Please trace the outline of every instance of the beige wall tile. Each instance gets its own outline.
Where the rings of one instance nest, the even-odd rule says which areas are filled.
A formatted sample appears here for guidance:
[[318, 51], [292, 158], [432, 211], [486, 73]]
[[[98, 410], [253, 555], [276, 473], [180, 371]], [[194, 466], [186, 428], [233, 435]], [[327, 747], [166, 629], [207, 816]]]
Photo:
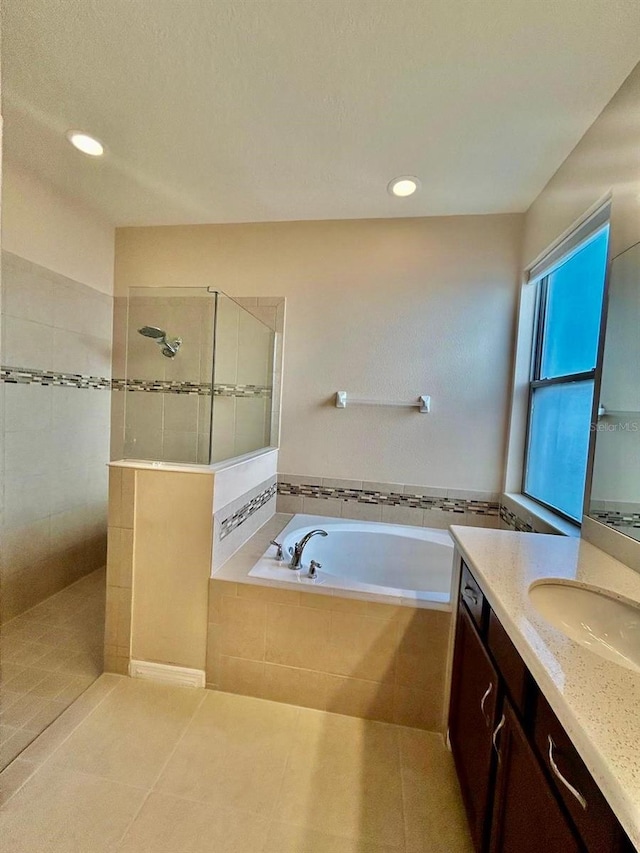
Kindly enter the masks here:
[[387, 523], [416, 526], [422, 526], [423, 522], [423, 510], [417, 508], [402, 506], [383, 506], [382, 511], [382, 521]]
[[219, 665], [218, 689], [225, 692], [242, 694], [248, 696], [263, 697], [264, 691], [264, 662], [248, 660], [221, 655]]
[[121, 526], [125, 528], [132, 528], [134, 523], [134, 496], [136, 473], [134, 469], [123, 468], [121, 471]]
[[324, 499], [308, 497], [303, 497], [303, 512], [306, 514], [339, 518], [341, 514], [342, 501], [335, 499]]
[[[177, 472], [137, 470], [135, 490], [134, 587], [131, 646], [134, 659], [157, 661], [204, 670], [206, 657], [209, 577], [211, 564], [213, 477]], [[133, 482], [123, 470], [123, 524], [132, 518]]]
[[317, 671], [289, 667], [268, 663], [264, 663], [264, 674], [263, 697], [274, 701], [323, 710], [326, 708], [328, 683], [325, 674]]
[[378, 522], [382, 521], [382, 505], [371, 504], [352, 501], [342, 501], [342, 518], [365, 521]]
[[115, 467], [109, 467], [108, 505], [108, 525], [119, 528], [123, 526], [122, 521], [122, 473], [124, 469]]
[[397, 626], [393, 620], [382, 620], [366, 616], [344, 613], [332, 613], [329, 640], [329, 658], [328, 671], [354, 678], [393, 683], [395, 679], [395, 658], [397, 646]]
[[237, 585], [237, 597], [245, 599], [258, 600], [280, 604], [284, 604], [297, 605], [301, 603], [301, 596], [304, 594], [297, 591], [259, 585], [260, 584], [249, 584], [241, 583]]
[[399, 686], [395, 686], [393, 721], [400, 725], [425, 729], [432, 731], [443, 731], [443, 709], [442, 694]]
[[331, 712], [380, 721], [393, 722], [394, 716], [394, 685], [332, 675], [327, 675], [327, 702], [326, 709]]
[[331, 616], [329, 612], [300, 607], [275, 604], [269, 604], [267, 616], [266, 645], [265, 661], [290, 666], [327, 671], [330, 663], [330, 652], [326, 642], [322, 642], [320, 638], [327, 638], [330, 632]]
[[267, 604], [264, 602], [223, 596], [222, 600], [221, 623], [222, 629], [221, 633], [220, 652], [225, 655], [255, 660], [264, 660], [267, 613]]
[[303, 512], [303, 498], [300, 496], [277, 494], [277, 512], [298, 514]]
[[301, 602], [304, 607], [341, 613], [341, 612], [365, 615], [368, 613], [368, 602], [360, 599], [345, 598], [340, 596], [326, 595], [322, 593], [301, 593], [302, 597]]

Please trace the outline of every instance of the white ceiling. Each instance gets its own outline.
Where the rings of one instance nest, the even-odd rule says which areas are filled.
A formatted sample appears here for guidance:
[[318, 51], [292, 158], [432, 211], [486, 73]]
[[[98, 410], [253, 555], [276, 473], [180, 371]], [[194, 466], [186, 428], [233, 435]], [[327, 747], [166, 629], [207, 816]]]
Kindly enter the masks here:
[[[525, 210], [640, 59], [640, 3], [636, 0], [9, 0], [3, 0], [3, 88], [6, 147], [10, 154], [64, 190], [92, 204], [117, 225], [128, 225], [441, 215]], [[107, 156], [98, 162], [73, 151], [63, 136], [70, 127], [96, 134], [107, 146]], [[420, 194], [404, 201], [388, 196], [387, 181], [401, 174], [415, 174], [423, 181]]]

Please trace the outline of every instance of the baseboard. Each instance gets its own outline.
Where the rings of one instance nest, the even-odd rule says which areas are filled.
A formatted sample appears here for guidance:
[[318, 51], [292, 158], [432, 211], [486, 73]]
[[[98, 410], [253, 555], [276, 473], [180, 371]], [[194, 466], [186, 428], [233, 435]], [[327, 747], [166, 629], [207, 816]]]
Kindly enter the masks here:
[[145, 661], [131, 660], [129, 664], [129, 675], [133, 678], [141, 678], [178, 686], [205, 688], [205, 671], [172, 665]]

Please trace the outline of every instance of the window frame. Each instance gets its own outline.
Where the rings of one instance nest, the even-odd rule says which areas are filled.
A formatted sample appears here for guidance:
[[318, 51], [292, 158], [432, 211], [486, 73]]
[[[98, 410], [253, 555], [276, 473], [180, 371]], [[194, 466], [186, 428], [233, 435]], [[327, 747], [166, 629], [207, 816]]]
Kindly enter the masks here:
[[581, 517], [577, 519], [555, 506], [530, 493], [526, 488], [528, 470], [534, 391], [539, 388], [562, 384], [566, 385], [591, 380], [593, 387], [591, 429], [595, 415], [602, 357], [603, 325], [606, 314], [606, 303], [608, 291], [608, 273], [610, 253], [610, 234], [607, 241], [607, 254], [605, 262], [602, 303], [598, 328], [598, 340], [596, 346], [596, 363], [593, 369], [547, 378], [541, 378], [544, 339], [549, 293], [549, 278], [559, 267], [593, 240], [603, 231], [610, 229], [609, 211], [608, 206], [596, 219], [588, 233], [580, 235], [581, 239], [576, 240], [576, 234], [569, 237], [565, 243], [572, 244], [562, 253], [553, 252], [554, 256], [545, 267], [544, 272], [536, 277], [535, 282], [537, 288], [533, 334], [531, 365], [527, 396], [527, 410], [521, 490], [522, 495], [572, 524], [581, 526], [585, 503], [590, 487], [589, 480], [592, 464], [592, 437], [589, 438], [583, 495]]

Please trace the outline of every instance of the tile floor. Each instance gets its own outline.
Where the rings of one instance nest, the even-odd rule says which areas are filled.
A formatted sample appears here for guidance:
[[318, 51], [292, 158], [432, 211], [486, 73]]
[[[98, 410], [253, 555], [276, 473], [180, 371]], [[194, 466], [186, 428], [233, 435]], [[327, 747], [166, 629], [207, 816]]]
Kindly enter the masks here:
[[451, 757], [437, 734], [220, 692], [172, 687], [105, 673], [0, 775], [3, 804], [0, 810], [0, 832], [3, 853], [113, 853], [366, 853], [470, 853], [471, 847]]
[[8, 764], [81, 694], [103, 671], [105, 572], [99, 569], [0, 627], [0, 770]]

